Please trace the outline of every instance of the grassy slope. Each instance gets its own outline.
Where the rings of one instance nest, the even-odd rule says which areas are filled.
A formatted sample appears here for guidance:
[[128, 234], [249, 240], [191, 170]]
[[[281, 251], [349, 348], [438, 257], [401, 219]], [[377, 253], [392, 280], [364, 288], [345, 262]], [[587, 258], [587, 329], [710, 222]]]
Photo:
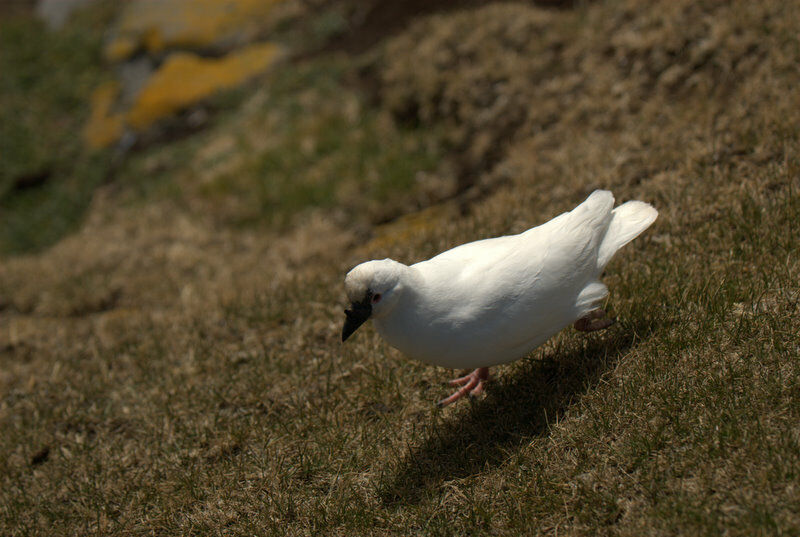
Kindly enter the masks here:
[[111, 15], [107, 5], [103, 5], [98, 9], [84, 14], [75, 25], [56, 32], [47, 32], [43, 23], [25, 15], [0, 17], [0, 69], [4, 74], [0, 79], [0, 151], [3, 161], [0, 167], [0, 250], [19, 252], [49, 246], [66, 233], [74, 230], [90, 201], [93, 189], [103, 181], [109, 165], [107, 154], [88, 154], [82, 148], [80, 133], [88, 107], [88, 94], [103, 77], [101, 55], [102, 29]]
[[[481, 180], [497, 186], [459, 219], [432, 212], [399, 240], [370, 243], [351, 229], [354, 216], [327, 209], [299, 213], [285, 237], [261, 227], [221, 227], [251, 201], [225, 180], [236, 175], [244, 192], [270, 154], [288, 158], [286, 148], [319, 148], [325, 129], [303, 131], [311, 141], [259, 146], [265, 125], [281, 124], [279, 114], [257, 97], [200, 141], [141, 155], [120, 173], [134, 181], [140, 168], [180, 187], [167, 196], [143, 187], [148, 204], [130, 206], [128, 190], [102, 192], [81, 232], [42, 254], [0, 263], [0, 426], [0, 522], [9, 534], [66, 533], [397, 534], [792, 535], [800, 531], [800, 387], [798, 383], [798, 220], [800, 216], [797, 85], [797, 5], [781, 2], [746, 3], [680, 2], [657, 8], [632, 0], [551, 13], [517, 5], [434, 19], [396, 38], [378, 62], [384, 104], [397, 113], [412, 108], [423, 127], [445, 125], [453, 142], [488, 170]], [[518, 364], [502, 367], [486, 398], [436, 411], [449, 372], [406, 361], [367, 328], [342, 348], [338, 341], [342, 273], [357, 260], [388, 255], [410, 262], [466, 240], [524, 229], [575, 205], [595, 186], [611, 187], [619, 199], [651, 200], [662, 213], [652, 230], [621, 252], [606, 275], [617, 326], [589, 337], [568, 330]], [[494, 115], [473, 114], [488, 95], [463, 89], [498, 87], [486, 82], [500, 72], [513, 98], [494, 98]], [[426, 51], [439, 50], [456, 66], [440, 78], [417, 61]], [[311, 177], [348, 167], [347, 144], [326, 154], [333, 162]], [[516, 20], [504, 43], [516, 51], [492, 50], [492, 24], [507, 29]], [[357, 207], [371, 197], [340, 186], [341, 201]], [[531, 108], [520, 121], [510, 121], [520, 106]], [[541, 40], [515, 40], [535, 28]], [[484, 28], [464, 43], [464, 28]], [[531, 69], [548, 83], [530, 85]], [[357, 109], [359, 119], [382, 112]], [[235, 157], [243, 146], [257, 157]]]

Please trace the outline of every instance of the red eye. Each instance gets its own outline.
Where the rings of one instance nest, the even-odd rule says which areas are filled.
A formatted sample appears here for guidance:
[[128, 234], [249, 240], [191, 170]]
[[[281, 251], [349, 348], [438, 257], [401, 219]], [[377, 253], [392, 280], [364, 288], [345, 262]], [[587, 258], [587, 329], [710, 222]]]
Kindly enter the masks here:
[[372, 295], [372, 302], [373, 304], [377, 303], [381, 300], [382, 296], [380, 293], [379, 293]]

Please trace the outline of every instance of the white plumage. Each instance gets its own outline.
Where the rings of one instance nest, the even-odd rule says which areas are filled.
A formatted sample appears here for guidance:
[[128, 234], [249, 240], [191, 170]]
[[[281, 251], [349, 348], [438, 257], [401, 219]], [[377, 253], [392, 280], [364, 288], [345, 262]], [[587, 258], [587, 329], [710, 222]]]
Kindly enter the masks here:
[[565, 327], [597, 310], [609, 291], [599, 279], [603, 269], [617, 251], [649, 227], [657, 216], [657, 211], [647, 203], [632, 200], [613, 209], [614, 197], [610, 192], [597, 190], [574, 209], [524, 233], [467, 243], [410, 266], [389, 259], [370, 261], [359, 265], [348, 273], [345, 280], [346, 291], [353, 304], [343, 331], [343, 341], [367, 318], [372, 318], [376, 329], [387, 342], [410, 357], [432, 364], [452, 368], [482, 368], [515, 360], [527, 354]]

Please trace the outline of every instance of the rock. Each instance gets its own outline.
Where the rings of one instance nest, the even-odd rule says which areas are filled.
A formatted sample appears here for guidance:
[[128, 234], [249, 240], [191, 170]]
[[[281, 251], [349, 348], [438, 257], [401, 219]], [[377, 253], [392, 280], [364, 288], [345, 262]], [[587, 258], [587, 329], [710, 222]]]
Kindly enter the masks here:
[[155, 64], [152, 59], [146, 56], [141, 56], [125, 62], [120, 65], [118, 71], [118, 75], [121, 85], [121, 89], [120, 102], [126, 106], [130, 106], [144, 87], [155, 70]]
[[220, 59], [209, 59], [200, 57], [194, 54], [181, 52], [171, 54], [162, 65], [145, 84], [126, 116], [127, 123], [135, 129], [140, 130], [147, 128], [156, 121], [203, 99], [222, 89], [235, 87], [257, 74], [267, 69], [279, 56], [280, 48], [272, 43], [261, 43], [249, 46]]
[[[281, 47], [271, 42], [252, 42], [268, 23], [268, 16], [273, 7], [283, 0], [131, 0], [125, 4], [105, 49], [105, 57], [117, 66], [118, 82], [104, 84], [96, 89], [92, 97], [92, 111], [84, 132], [84, 140], [91, 148], [103, 148], [120, 141], [126, 133], [136, 139], [158, 121], [194, 105], [218, 91], [235, 87], [265, 70], [281, 56]], [[206, 122], [206, 117], [197, 114], [189, 116], [195, 127]]]
[[281, 0], [135, 0], [127, 3], [122, 13], [113, 37], [104, 51], [108, 60], [116, 62], [125, 60], [142, 48], [151, 55], [175, 48], [186, 49], [230, 48], [250, 41], [256, 36], [269, 12]]
[[35, 8], [38, 16], [43, 19], [50, 29], [58, 29], [63, 26], [72, 12], [79, 8], [86, 6], [96, 0], [40, 0]]

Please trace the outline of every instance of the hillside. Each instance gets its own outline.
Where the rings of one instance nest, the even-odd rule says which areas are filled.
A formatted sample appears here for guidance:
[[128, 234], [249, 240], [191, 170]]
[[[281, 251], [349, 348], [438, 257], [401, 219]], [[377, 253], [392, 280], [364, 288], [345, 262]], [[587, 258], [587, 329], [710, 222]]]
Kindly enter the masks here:
[[[383, 11], [379, 2], [285, 1], [247, 38], [278, 43], [282, 56], [238, 85], [168, 110], [173, 114], [93, 148], [78, 135], [92, 117], [94, 90], [119, 82], [108, 54], [109, 28], [123, 28], [116, 3], [101, 1], [73, 15], [61, 30], [48, 30], [23, 6], [0, 15], [0, 386], [0, 532], [4, 535], [101, 534], [124, 535], [800, 535], [800, 369], [798, 339], [800, 180], [800, 3], [795, 1], [619, 0], [580, 2], [412, 2]], [[367, 326], [342, 346], [343, 276], [363, 260], [387, 257], [410, 263], [469, 240], [520, 232], [570, 209], [598, 187], [612, 190], [618, 202], [640, 198], [661, 212], [653, 227], [617, 255], [605, 273], [615, 326], [589, 336], [569, 329], [515, 364], [498, 367], [485, 397], [437, 410], [453, 372], [406, 360]], [[244, 44], [226, 39], [192, 49], [202, 62], [222, 61]], [[136, 50], [159, 70], [170, 56], [143, 43]], [[130, 121], [123, 95], [109, 109]]]

